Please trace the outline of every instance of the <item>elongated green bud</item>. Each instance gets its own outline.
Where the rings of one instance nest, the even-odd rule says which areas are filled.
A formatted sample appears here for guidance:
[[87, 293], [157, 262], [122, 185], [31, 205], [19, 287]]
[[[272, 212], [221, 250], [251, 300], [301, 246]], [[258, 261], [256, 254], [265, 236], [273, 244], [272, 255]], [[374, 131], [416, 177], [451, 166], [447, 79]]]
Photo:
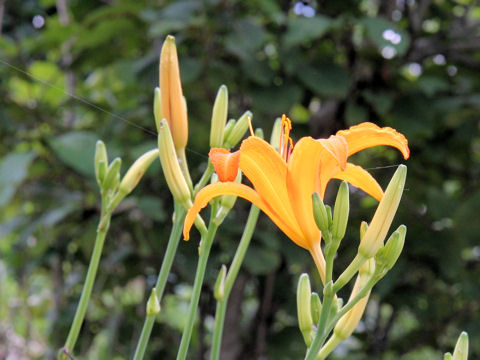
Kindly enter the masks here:
[[333, 222], [332, 211], [331, 207], [329, 205], [325, 205], [325, 206], [327, 213], [328, 220], [330, 228], [331, 228], [332, 222]]
[[146, 312], [148, 316], [157, 315], [160, 313], [161, 309], [159, 301], [156, 293], [156, 289], [154, 287], [151, 292], [150, 296], [147, 302], [146, 311]]
[[102, 140], [98, 140], [96, 144], [95, 161], [95, 174], [98, 185], [101, 187], [105, 178], [107, 170], [108, 163], [108, 159], [107, 152], [105, 145]]
[[168, 123], [164, 118], [160, 122], [160, 127], [158, 139], [158, 143], [159, 155], [163, 171], [169, 188], [174, 198], [186, 208], [190, 208], [192, 204], [190, 191], [180, 167]]
[[320, 319], [320, 315], [322, 307], [322, 304], [319, 296], [317, 292], [312, 292], [311, 297], [311, 307], [312, 319], [314, 324], [317, 325]]
[[348, 220], [349, 212], [349, 191], [347, 182], [343, 181], [340, 186], [336, 199], [334, 210], [332, 226], [332, 235], [335, 240], [340, 241], [345, 236], [346, 228]]
[[400, 255], [403, 249], [407, 229], [405, 225], [401, 225], [390, 237], [386, 243], [385, 246], [380, 249], [375, 256], [375, 260], [377, 265], [377, 268], [381, 271], [383, 275], [390, 270], [394, 266]]
[[450, 353], [445, 353], [444, 356], [444, 360], [453, 360], [452, 354]]
[[311, 289], [309, 277], [305, 272], [300, 277], [298, 282], [297, 291], [297, 311], [298, 317], [299, 327], [301, 331], [305, 342], [307, 346], [310, 346], [313, 339], [313, 321], [311, 311]]
[[214, 296], [217, 301], [222, 301], [224, 300], [225, 292], [225, 283], [227, 272], [227, 268], [223, 263], [219, 273], [219, 274], [215, 283], [214, 290]]
[[158, 133], [160, 130], [160, 122], [162, 118], [162, 108], [161, 89], [157, 86], [154, 91], [154, 104], [153, 108], [154, 116], [156, 127]]
[[112, 191], [116, 190], [116, 189], [118, 185], [120, 176], [119, 172], [121, 167], [121, 163], [122, 163], [121, 159], [117, 157], [112, 162], [109, 166], [106, 172], [105, 178], [103, 183], [103, 187], [104, 191], [112, 190]]
[[365, 234], [367, 229], [368, 229], [368, 223], [366, 221], [362, 221], [360, 227], [360, 240], [362, 240]]
[[214, 103], [211, 122], [210, 141], [210, 148], [217, 148], [222, 147], [223, 144], [225, 123], [226, 123], [228, 110], [228, 90], [226, 86], [222, 85], [219, 89]]
[[259, 128], [257, 128], [254, 133], [256, 137], [258, 137], [262, 139], [264, 139], [264, 134], [263, 129]]
[[466, 332], [462, 332], [457, 342], [453, 355], [453, 360], [467, 360], [468, 358], [469, 344], [468, 334]]
[[159, 154], [159, 149], [152, 149], [137, 159], [131, 167], [130, 167], [120, 183], [119, 187], [119, 191], [125, 192], [127, 194], [131, 192], [137, 185], [140, 180], [143, 176], [146, 171]]
[[225, 126], [224, 133], [224, 148], [228, 148], [231, 146], [228, 146], [227, 141], [227, 140], [231, 133], [235, 125], [236, 121], [235, 119], [229, 119], [226, 124]]
[[323, 234], [327, 234], [329, 231], [329, 225], [330, 227], [327, 211], [325, 205], [323, 201], [318, 193], [314, 193], [312, 196], [314, 218], [317, 226]]
[[400, 165], [391, 180], [368, 228], [360, 244], [358, 253], [367, 259], [374, 256], [382, 246], [383, 243], [397, 210], [403, 191], [405, 183], [407, 171], [407, 167], [403, 165]]
[[281, 133], [282, 128], [281, 123], [282, 125], [281, 118], [276, 118], [273, 126], [271, 136], [270, 143], [275, 149], [277, 151], [279, 150]]
[[251, 111], [246, 111], [236, 122], [232, 130], [228, 136], [225, 136], [226, 140], [225, 143], [225, 147], [230, 148], [235, 147], [240, 141], [244, 136], [248, 129], [249, 121], [251, 121], [252, 115]]

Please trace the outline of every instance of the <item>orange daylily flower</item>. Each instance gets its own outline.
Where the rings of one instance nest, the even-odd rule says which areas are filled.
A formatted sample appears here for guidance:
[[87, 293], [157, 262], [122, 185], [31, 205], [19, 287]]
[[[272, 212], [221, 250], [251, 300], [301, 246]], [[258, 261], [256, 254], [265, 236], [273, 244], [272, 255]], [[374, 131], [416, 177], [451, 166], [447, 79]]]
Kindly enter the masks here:
[[[313, 214], [312, 194], [317, 191], [323, 197], [326, 186], [332, 178], [344, 179], [378, 199], [382, 197], [383, 191], [376, 181], [366, 170], [347, 162], [348, 156], [368, 147], [379, 145], [389, 145], [398, 148], [407, 159], [409, 155], [407, 140], [403, 135], [390, 128], [382, 128], [370, 123], [361, 124], [331, 136], [327, 139], [314, 139], [310, 137], [301, 138], [294, 146], [290, 136], [291, 123], [287, 116], [282, 116], [282, 133], [278, 152], [268, 143], [259, 137], [251, 136], [242, 142], [239, 151], [231, 153], [224, 149], [212, 149], [209, 155], [221, 182], [206, 186], [197, 195], [193, 205], [188, 211], [183, 230], [185, 239], [189, 240], [189, 232], [197, 214], [211, 199], [223, 195], [234, 195], [244, 198], [259, 207], [291, 240], [311, 253], [323, 281], [325, 274], [325, 261], [320, 247], [321, 233], [316, 226]], [[239, 168], [249, 180], [253, 187], [233, 182]]]

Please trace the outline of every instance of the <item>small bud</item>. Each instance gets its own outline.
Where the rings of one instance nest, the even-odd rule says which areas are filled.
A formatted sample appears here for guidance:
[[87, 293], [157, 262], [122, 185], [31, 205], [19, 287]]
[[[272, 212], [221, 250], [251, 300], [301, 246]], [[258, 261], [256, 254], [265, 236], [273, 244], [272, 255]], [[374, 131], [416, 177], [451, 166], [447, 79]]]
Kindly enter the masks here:
[[103, 190], [105, 191], [112, 190], [112, 191], [116, 190], [116, 189], [118, 185], [120, 175], [119, 172], [121, 167], [121, 163], [122, 163], [121, 159], [117, 157], [112, 162], [108, 168], [106, 172], [105, 178], [103, 184]]
[[362, 240], [365, 234], [367, 229], [368, 229], [368, 223], [366, 221], [362, 221], [360, 227], [360, 240]]
[[214, 296], [217, 301], [222, 301], [224, 300], [225, 292], [225, 281], [227, 273], [227, 269], [225, 265], [223, 263], [219, 273], [219, 274], [215, 283], [214, 290]]
[[275, 150], [278, 151], [279, 149], [280, 140], [282, 127], [282, 122], [280, 117], [276, 118], [273, 126], [271, 136], [270, 143]]
[[[339, 339], [344, 340], [348, 338], [352, 334], [359, 322], [364, 312], [369, 297], [370, 291], [368, 294], [360, 300], [339, 320], [334, 329], [334, 333]], [[349, 299], [350, 302], [364, 287], [373, 275], [375, 271], [375, 260], [372, 257], [361, 266], [353, 289]]]
[[154, 287], [151, 292], [151, 294], [147, 302], [146, 310], [147, 316], [157, 315], [159, 314], [161, 309], [159, 301], [156, 293], [156, 289]]
[[457, 342], [453, 355], [453, 360], [467, 360], [468, 358], [468, 354], [469, 342], [468, 335], [466, 332], [462, 332]]
[[95, 161], [95, 175], [98, 184], [101, 188], [107, 171], [108, 160], [107, 151], [104, 143], [99, 139], [96, 144]]
[[327, 212], [326, 208], [323, 202], [323, 201], [318, 193], [314, 193], [312, 197], [314, 218], [317, 225], [317, 226], [323, 234], [327, 234], [329, 231], [329, 224]]
[[394, 266], [400, 255], [403, 249], [407, 229], [405, 225], [401, 225], [390, 237], [384, 246], [379, 250], [375, 256], [375, 260], [378, 268], [381, 269], [382, 275], [389, 271]]
[[297, 308], [299, 327], [302, 333], [305, 342], [307, 346], [310, 346], [313, 339], [313, 321], [311, 311], [311, 289], [309, 277], [305, 272], [300, 277], [298, 282], [297, 291]]
[[232, 147], [227, 144], [227, 140], [231, 133], [236, 123], [236, 120], [234, 119], [229, 119], [226, 124], [224, 130], [224, 138], [223, 142], [224, 142], [223, 147], [228, 149], [228, 148]]
[[226, 140], [225, 141], [225, 147], [231, 148], [237, 145], [244, 136], [248, 129], [248, 125], [252, 118], [252, 114], [250, 111], [246, 111], [236, 122], [232, 130], [228, 136], [225, 136]]
[[228, 107], [228, 91], [227, 86], [223, 85], [219, 88], [214, 104], [212, 114], [210, 136], [210, 148], [217, 148], [222, 147], [223, 144], [225, 124], [227, 119]]
[[332, 214], [332, 210], [330, 206], [329, 205], [325, 205], [325, 206], [327, 213], [328, 221], [329, 223], [329, 227], [330, 229], [333, 221]]
[[263, 129], [259, 128], [255, 129], [254, 135], [257, 137], [262, 138], [260, 139], [264, 139], [264, 134]]
[[322, 304], [319, 296], [317, 292], [312, 292], [311, 297], [311, 307], [312, 319], [314, 324], [317, 325], [320, 319], [320, 315], [322, 307]]
[[190, 191], [179, 165], [168, 123], [165, 119], [162, 119], [160, 123], [160, 129], [158, 139], [158, 143], [159, 155], [163, 171], [169, 188], [174, 198], [186, 208], [190, 208], [192, 204]]
[[403, 193], [407, 171], [407, 167], [403, 165], [400, 165], [391, 180], [368, 228], [360, 244], [358, 252], [365, 258], [369, 258], [375, 255], [382, 246], [383, 243], [396, 212]]
[[153, 109], [155, 122], [158, 133], [160, 130], [160, 122], [162, 118], [162, 106], [161, 91], [159, 87], [156, 87], [154, 91], [154, 105]]
[[340, 241], [345, 236], [346, 228], [348, 220], [349, 212], [349, 191], [347, 182], [343, 181], [340, 186], [337, 195], [334, 210], [332, 226], [332, 235], [335, 240]]
[[[237, 196], [233, 195], [222, 195], [219, 202], [220, 204], [219, 208], [216, 214], [215, 224], [220, 225], [228, 214], [235, 204], [237, 199]], [[242, 175], [240, 171], [237, 172], [237, 176], [234, 182], [241, 183], [242, 178]], [[213, 181], [214, 177], [212, 174], [212, 179]]]
[[158, 149], [152, 149], [137, 159], [131, 167], [130, 167], [120, 183], [119, 190], [128, 194], [134, 189], [146, 171], [152, 163], [157, 157], [159, 153]]
[[185, 148], [188, 140], [188, 124], [186, 103], [183, 94], [181, 82], [175, 38], [169, 35], [165, 40], [162, 47], [160, 58], [159, 72], [160, 78], [159, 80], [161, 92], [161, 117], [168, 121], [172, 136], [175, 145], [175, 149], [181, 149]]
[[445, 353], [444, 356], [444, 360], [453, 360], [452, 354], [450, 353]]

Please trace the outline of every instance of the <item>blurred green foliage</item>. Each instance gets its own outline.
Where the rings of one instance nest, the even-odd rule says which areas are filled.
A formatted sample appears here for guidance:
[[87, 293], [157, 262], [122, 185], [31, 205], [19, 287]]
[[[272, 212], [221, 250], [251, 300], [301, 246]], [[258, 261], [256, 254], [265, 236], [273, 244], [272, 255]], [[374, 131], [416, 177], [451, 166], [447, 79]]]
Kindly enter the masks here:
[[[188, 102], [191, 135], [187, 154], [194, 180], [198, 178], [207, 161], [210, 112], [218, 86], [226, 84], [231, 95], [229, 115], [237, 119], [247, 108], [254, 113], [254, 124], [269, 133], [274, 118], [285, 112], [295, 121], [293, 136], [325, 137], [337, 130], [366, 120], [398, 129], [408, 137], [412, 151], [405, 195], [396, 222], [408, 225], [406, 248], [398, 264], [375, 289], [364, 320], [355, 335], [341, 346], [332, 358], [430, 359], [452, 349], [461, 328], [470, 333], [472, 358], [480, 357], [480, 185], [480, 7], [470, 0], [304, 1], [240, 0], [162, 1], [27, 0], [20, 2], [0, 0], [0, 351], [0, 358], [17, 355], [32, 358], [51, 358], [64, 341], [80, 293], [94, 239], [99, 212], [99, 196], [93, 174], [94, 143], [99, 138], [106, 142], [111, 157], [122, 156], [124, 168], [157, 143], [152, 112], [153, 90], [158, 81], [157, 61], [162, 41], [168, 33], [176, 36], [185, 95]], [[128, 359], [133, 353], [143, 319], [146, 299], [155, 280], [170, 229], [171, 199], [158, 164], [150, 169], [139, 187], [114, 215], [95, 289], [76, 352], [90, 359]], [[298, 359], [305, 350], [296, 324], [295, 289], [299, 273], [314, 269], [308, 255], [289, 241], [264, 217], [260, 222], [233, 294], [226, 323], [222, 359]], [[174, 358], [189, 297], [197, 256], [198, 233], [190, 242], [181, 244], [149, 348], [149, 358]], [[213, 325], [214, 302], [212, 286], [222, 263], [230, 263], [249, 207], [241, 200], [217, 237], [209, 266], [191, 351], [193, 359], [205, 358]], [[335, 266], [336, 274], [353, 258], [361, 219], [370, 220], [376, 202], [357, 191], [352, 193], [352, 217]], [[355, 162], [369, 169], [383, 186], [395, 170], [387, 165], [403, 162], [394, 149], [378, 148], [356, 155]]]

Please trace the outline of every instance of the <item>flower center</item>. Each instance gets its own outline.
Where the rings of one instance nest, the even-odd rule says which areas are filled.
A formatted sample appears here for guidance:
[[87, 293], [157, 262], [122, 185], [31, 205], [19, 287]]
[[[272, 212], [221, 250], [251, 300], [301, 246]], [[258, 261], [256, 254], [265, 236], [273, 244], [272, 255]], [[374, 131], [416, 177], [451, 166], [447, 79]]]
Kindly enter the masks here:
[[293, 142], [290, 136], [290, 132], [292, 128], [291, 121], [284, 113], [281, 120], [281, 126], [279, 146], [279, 152], [281, 157], [287, 162], [288, 162], [290, 156], [293, 150]]

